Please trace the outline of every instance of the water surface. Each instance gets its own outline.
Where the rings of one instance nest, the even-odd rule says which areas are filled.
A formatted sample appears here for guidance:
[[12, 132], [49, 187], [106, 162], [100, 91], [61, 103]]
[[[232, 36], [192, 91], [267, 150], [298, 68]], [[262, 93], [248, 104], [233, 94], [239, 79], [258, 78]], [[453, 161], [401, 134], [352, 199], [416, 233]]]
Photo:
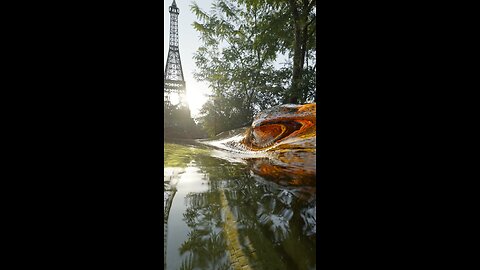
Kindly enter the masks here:
[[164, 143], [164, 212], [166, 217], [164, 227], [165, 269], [316, 269], [316, 194], [315, 175], [310, 174], [296, 179], [287, 172], [283, 175], [281, 170], [273, 177], [260, 176], [255, 166], [269, 163], [268, 158], [262, 157], [255, 159], [241, 159], [229, 158], [227, 154], [192, 141]]

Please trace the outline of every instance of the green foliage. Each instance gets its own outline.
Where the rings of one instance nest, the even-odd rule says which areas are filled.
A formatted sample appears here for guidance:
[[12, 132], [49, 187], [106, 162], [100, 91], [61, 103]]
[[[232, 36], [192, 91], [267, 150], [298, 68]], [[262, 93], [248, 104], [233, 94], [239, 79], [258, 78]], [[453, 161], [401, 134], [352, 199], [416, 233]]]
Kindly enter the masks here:
[[[255, 114], [264, 109], [293, 100], [300, 103], [312, 100], [316, 90], [315, 83], [315, 69], [303, 63], [315, 60], [315, 30], [314, 14], [315, 1], [311, 1], [261, 0], [218, 0], [213, 3], [210, 12], [202, 11], [195, 2], [190, 8], [199, 20], [193, 23], [193, 27], [199, 32], [202, 43], [193, 57], [197, 67], [195, 79], [207, 82], [213, 91], [211, 100], [205, 104], [201, 112], [200, 122], [208, 134], [212, 136], [224, 131], [245, 126], [251, 122]], [[279, 67], [278, 61], [280, 55], [285, 55], [294, 61], [288, 61]], [[303, 27], [302, 36], [298, 36], [295, 31], [299, 27]], [[301, 13], [293, 19], [292, 12]], [[294, 9], [292, 2], [296, 3]]]
[[190, 112], [187, 107], [177, 105], [173, 105], [169, 102], [164, 102], [164, 138], [199, 138], [206, 137], [206, 135], [190, 116]]

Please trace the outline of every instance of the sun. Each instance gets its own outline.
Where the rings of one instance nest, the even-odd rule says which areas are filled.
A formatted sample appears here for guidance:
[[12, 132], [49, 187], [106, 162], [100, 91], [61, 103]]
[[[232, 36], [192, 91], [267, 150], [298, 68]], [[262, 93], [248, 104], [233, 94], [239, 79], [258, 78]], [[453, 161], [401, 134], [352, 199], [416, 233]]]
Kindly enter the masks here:
[[198, 116], [201, 108], [202, 108], [203, 104], [208, 100], [208, 95], [209, 93], [207, 84], [194, 81], [191, 81], [191, 82], [187, 84], [186, 94], [186, 98], [191, 112], [191, 116], [194, 117]]

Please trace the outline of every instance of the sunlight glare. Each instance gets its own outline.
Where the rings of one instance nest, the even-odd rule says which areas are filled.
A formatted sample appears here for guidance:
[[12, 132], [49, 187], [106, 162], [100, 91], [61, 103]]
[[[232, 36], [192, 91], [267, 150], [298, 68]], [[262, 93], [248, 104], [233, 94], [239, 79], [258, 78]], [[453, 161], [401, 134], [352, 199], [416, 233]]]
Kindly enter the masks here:
[[208, 96], [209, 92], [207, 90], [208, 88], [206, 84], [192, 81], [187, 87], [187, 100], [191, 113], [192, 117], [197, 117], [204, 103], [208, 100]]
[[170, 99], [171, 104], [176, 105], [178, 104], [180, 100], [178, 94], [176, 93], [171, 93], [169, 97]]

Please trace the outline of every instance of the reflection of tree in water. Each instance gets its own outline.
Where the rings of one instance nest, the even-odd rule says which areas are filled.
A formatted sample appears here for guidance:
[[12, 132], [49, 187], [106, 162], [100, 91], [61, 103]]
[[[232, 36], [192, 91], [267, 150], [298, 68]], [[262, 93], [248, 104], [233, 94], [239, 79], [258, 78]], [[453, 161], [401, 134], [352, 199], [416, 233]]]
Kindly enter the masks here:
[[225, 253], [226, 247], [225, 239], [222, 235], [222, 224], [221, 209], [218, 200], [218, 193], [211, 190], [203, 193], [191, 193], [187, 195], [187, 201], [188, 207], [184, 215], [184, 220], [191, 229], [187, 240], [181, 245], [180, 252], [182, 255], [188, 252], [193, 255], [192, 259], [195, 266], [204, 269], [223, 269], [228, 264]]
[[251, 177], [245, 181], [231, 181], [227, 183], [228, 190], [225, 191], [229, 204], [239, 224], [240, 236], [244, 242], [249, 239], [257, 253], [257, 264], [262, 269], [302, 269], [315, 266], [315, 228], [315, 220], [302, 218], [302, 213], [311, 209], [315, 209], [315, 198], [308, 201], [296, 197], [296, 191], [270, 183], [262, 183]]
[[182, 255], [188, 252], [189, 256], [183, 261], [184, 268], [192, 264], [201, 269], [229, 269], [230, 262], [226, 252], [228, 239], [225, 234], [225, 216], [222, 212], [219, 193], [224, 192], [230, 209], [237, 222], [238, 235], [240, 244], [246, 250], [249, 246], [255, 249], [255, 253], [246, 253], [250, 265], [262, 269], [305, 269], [315, 267], [315, 245], [316, 223], [315, 214], [316, 208], [314, 191], [312, 196], [306, 198], [304, 193], [300, 194], [297, 188], [284, 187], [267, 181], [261, 181], [256, 177], [251, 175], [247, 166], [242, 164], [233, 164], [223, 160], [203, 155], [196, 155], [195, 161], [199, 167], [209, 177], [209, 188], [207, 192], [199, 193], [191, 193], [187, 195], [187, 208], [183, 218], [191, 230], [180, 251]]
[[192, 270], [194, 269], [193, 256], [191, 254], [184, 260], [183, 260], [181, 265], [180, 270]]

